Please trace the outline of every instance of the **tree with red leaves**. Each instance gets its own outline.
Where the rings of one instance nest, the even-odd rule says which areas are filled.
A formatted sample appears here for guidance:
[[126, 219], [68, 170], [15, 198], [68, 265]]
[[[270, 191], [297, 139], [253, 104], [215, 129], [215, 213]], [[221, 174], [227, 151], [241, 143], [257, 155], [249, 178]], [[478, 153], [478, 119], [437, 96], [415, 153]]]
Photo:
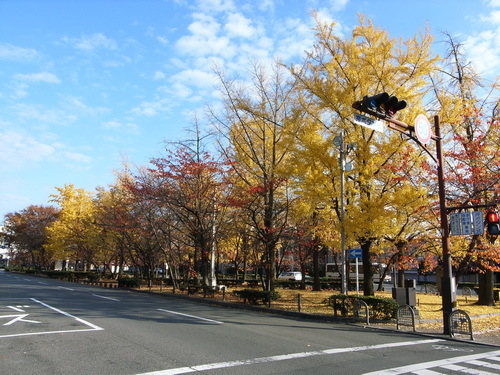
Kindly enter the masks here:
[[11, 263], [41, 268], [48, 268], [54, 260], [53, 254], [45, 247], [48, 240], [46, 228], [56, 221], [58, 217], [59, 210], [52, 206], [43, 206], [31, 205], [21, 211], [6, 214], [4, 223], [3, 236], [8, 239], [11, 245], [13, 258]]
[[[448, 206], [460, 207], [470, 205], [489, 205], [492, 210], [498, 209], [500, 193], [500, 128], [498, 86], [494, 84], [487, 88], [471, 65], [465, 61], [462, 52], [462, 45], [447, 34], [450, 51], [441, 75], [441, 80], [434, 79], [436, 97], [439, 105], [441, 122], [447, 126], [448, 133], [446, 137], [446, 177]], [[493, 274], [500, 271], [500, 248], [496, 237], [485, 234], [465, 237], [452, 237], [452, 253], [457, 279], [468, 269], [479, 273], [479, 304], [490, 305], [494, 304], [493, 293]], [[480, 92], [485, 97], [479, 98]]]

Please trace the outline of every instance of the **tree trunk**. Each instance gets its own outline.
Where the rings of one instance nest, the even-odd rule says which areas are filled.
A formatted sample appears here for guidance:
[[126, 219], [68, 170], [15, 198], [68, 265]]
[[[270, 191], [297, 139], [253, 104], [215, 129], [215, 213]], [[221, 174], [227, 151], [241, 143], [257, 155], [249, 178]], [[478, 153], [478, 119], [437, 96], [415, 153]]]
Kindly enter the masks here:
[[319, 270], [320, 249], [319, 249], [317, 245], [316, 247], [313, 251], [313, 278], [314, 276], [313, 285], [313, 291], [321, 291], [321, 286]]
[[364, 278], [363, 279], [363, 288], [364, 296], [373, 296], [374, 294], [373, 278], [372, 265], [370, 253], [371, 241], [367, 241], [361, 244], [362, 251], [363, 273]]
[[494, 299], [493, 288], [493, 277], [494, 273], [490, 270], [486, 270], [486, 273], [479, 273], [478, 277], [479, 279], [479, 296], [477, 304], [480, 305], [491, 306], [495, 305]]

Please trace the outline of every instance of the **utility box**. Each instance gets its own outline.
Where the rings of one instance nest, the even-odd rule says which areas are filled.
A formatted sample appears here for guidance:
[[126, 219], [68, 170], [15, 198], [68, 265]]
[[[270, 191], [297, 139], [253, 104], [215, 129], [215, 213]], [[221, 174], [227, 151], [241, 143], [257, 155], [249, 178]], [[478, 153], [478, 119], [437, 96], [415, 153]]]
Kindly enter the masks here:
[[406, 279], [405, 278], [404, 283], [405, 288], [416, 288], [416, 280], [412, 279]]
[[407, 305], [414, 307], [416, 306], [416, 288], [406, 287], [404, 288], [399, 287], [395, 288], [392, 288], [392, 296], [400, 306]]

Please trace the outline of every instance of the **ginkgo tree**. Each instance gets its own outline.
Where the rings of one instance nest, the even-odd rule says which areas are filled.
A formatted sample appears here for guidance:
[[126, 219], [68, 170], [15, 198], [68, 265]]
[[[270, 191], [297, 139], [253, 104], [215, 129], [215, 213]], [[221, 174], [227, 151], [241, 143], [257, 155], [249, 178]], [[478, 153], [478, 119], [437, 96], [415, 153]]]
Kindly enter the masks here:
[[[360, 246], [363, 250], [364, 278], [364, 295], [374, 294], [373, 285], [372, 257], [383, 248], [379, 247], [380, 239], [397, 231], [393, 221], [399, 216], [398, 211], [393, 209], [396, 201], [402, 203], [413, 198], [407, 195], [412, 193], [412, 189], [402, 189], [400, 185], [408, 182], [392, 183], [397, 177], [388, 165], [398, 153], [404, 151], [408, 141], [396, 133], [379, 133], [356, 124], [353, 120], [352, 103], [361, 99], [365, 96], [385, 92], [405, 100], [412, 104], [397, 114], [402, 120], [413, 119], [423, 108], [422, 99], [430, 87], [426, 79], [439, 59], [431, 54], [432, 37], [426, 29], [408, 40], [391, 38], [385, 30], [376, 27], [360, 15], [360, 24], [354, 28], [351, 38], [343, 38], [335, 34], [334, 24], [326, 24], [317, 20], [315, 45], [301, 65], [289, 66], [303, 92], [304, 101], [310, 114], [327, 130], [324, 135], [332, 145], [334, 136], [342, 133], [347, 143], [354, 143], [358, 146], [351, 154], [354, 168], [346, 182], [346, 232], [348, 244]], [[325, 192], [324, 201], [339, 200], [339, 183], [336, 177], [330, 190]], [[319, 152], [334, 153], [333, 146], [328, 146]], [[333, 172], [338, 176], [338, 166], [334, 166]], [[333, 176], [324, 176], [331, 181]], [[329, 182], [321, 185], [328, 186]]]
[[61, 188], [57, 186], [58, 193], [51, 196], [53, 202], [57, 203], [60, 208], [60, 213], [58, 219], [47, 228], [48, 239], [47, 249], [53, 251], [59, 259], [75, 261], [76, 267], [85, 270], [89, 269], [90, 265], [96, 264], [97, 253], [104, 245], [100, 237], [101, 229], [95, 223], [95, 204], [93, 200], [94, 194], [70, 184]]
[[261, 265], [264, 270], [263, 290], [273, 291], [276, 274], [276, 249], [287, 224], [289, 207], [292, 197], [290, 193], [288, 182], [292, 170], [291, 165], [296, 161], [292, 159], [292, 152], [295, 147], [296, 132], [301, 128], [304, 112], [296, 96], [295, 85], [289, 74], [280, 64], [277, 63], [267, 70], [262, 64], [255, 64], [251, 73], [251, 83], [245, 83], [232, 79], [219, 69], [216, 72], [220, 80], [223, 103], [223, 110], [219, 113], [212, 111], [212, 119], [224, 140], [221, 149], [230, 162], [234, 172], [233, 195], [239, 198], [232, 201], [244, 212], [244, 220], [253, 228], [252, 235], [260, 242], [261, 258]]

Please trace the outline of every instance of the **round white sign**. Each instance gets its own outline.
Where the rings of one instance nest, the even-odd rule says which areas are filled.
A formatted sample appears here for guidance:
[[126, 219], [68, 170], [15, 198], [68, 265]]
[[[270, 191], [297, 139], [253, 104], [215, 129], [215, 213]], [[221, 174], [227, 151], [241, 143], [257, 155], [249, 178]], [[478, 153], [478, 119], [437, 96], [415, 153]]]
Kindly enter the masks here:
[[415, 122], [415, 132], [418, 140], [423, 144], [427, 144], [430, 140], [432, 136], [431, 129], [431, 125], [427, 118], [424, 115], [420, 114], [416, 117]]

